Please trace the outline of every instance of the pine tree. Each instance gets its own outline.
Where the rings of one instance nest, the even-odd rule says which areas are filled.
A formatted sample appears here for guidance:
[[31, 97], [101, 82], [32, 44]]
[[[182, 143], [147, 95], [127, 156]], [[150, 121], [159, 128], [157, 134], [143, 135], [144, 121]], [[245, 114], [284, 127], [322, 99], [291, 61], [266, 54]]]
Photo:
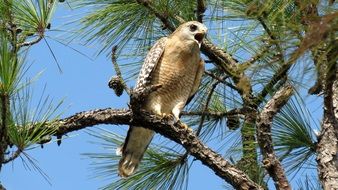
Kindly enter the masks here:
[[[117, 75], [109, 83], [119, 97], [124, 91], [131, 97], [129, 109], [117, 109], [112, 108], [84, 111], [60, 120], [57, 110], [60, 104], [53, 106], [49, 99], [41, 99], [41, 105], [35, 108], [29, 108], [30, 95], [29, 80], [25, 78], [25, 56], [30, 47], [44, 39], [46, 31], [50, 29], [53, 12], [58, 3], [53, 0], [4, 0], [0, 5], [1, 18], [0, 43], [0, 119], [0, 163], [5, 164], [25, 154], [25, 150], [35, 144], [49, 142], [52, 136], [56, 136], [59, 143], [64, 134], [98, 124], [143, 124], [168, 139], [156, 140], [147, 151], [141, 165], [136, 174], [126, 179], [115, 178], [119, 157], [110, 152], [121, 145], [124, 137], [107, 130], [92, 131], [91, 135], [100, 139], [108, 153], [87, 153], [97, 164], [95, 173], [112, 181], [102, 189], [188, 189], [187, 183], [190, 167], [194, 167], [194, 161], [198, 160], [215, 172], [228, 185], [236, 189], [271, 189], [274, 185], [276, 189], [318, 189], [318, 185], [325, 189], [338, 189], [338, 149], [338, 66], [337, 62], [338, 48], [337, 34], [338, 20], [337, 4], [333, 1], [265, 0], [226, 0], [222, 1], [188, 0], [184, 1], [174, 0], [70, 0], [66, 2], [73, 8], [87, 11], [84, 17], [73, 22], [78, 25], [69, 36], [81, 39], [87, 44], [98, 43], [102, 47], [98, 53], [110, 55]], [[158, 116], [138, 111], [137, 106], [139, 99], [129, 86], [135, 80], [145, 55], [154, 42], [161, 37], [169, 35], [180, 23], [196, 19], [208, 26], [209, 32], [201, 47], [201, 51], [207, 65], [199, 91], [182, 114], [182, 121], [189, 125], [194, 131], [180, 129], [181, 124], [163, 120]], [[309, 110], [308, 101], [323, 101], [323, 114], [320, 122], [316, 121]], [[296, 187], [291, 187], [291, 179], [297, 172], [307, 170], [314, 171], [318, 169], [318, 176], [301, 177]], [[17, 150], [8, 155], [6, 151], [13, 145]], [[308, 85], [315, 76], [317, 82], [312, 86]], [[210, 142], [218, 148], [212, 149], [207, 147]], [[124, 58], [129, 58], [130, 62], [119, 62]], [[315, 133], [316, 127], [320, 125], [320, 133]], [[267, 183], [271, 179], [275, 184]], [[309, 178], [314, 179], [311, 184]]]

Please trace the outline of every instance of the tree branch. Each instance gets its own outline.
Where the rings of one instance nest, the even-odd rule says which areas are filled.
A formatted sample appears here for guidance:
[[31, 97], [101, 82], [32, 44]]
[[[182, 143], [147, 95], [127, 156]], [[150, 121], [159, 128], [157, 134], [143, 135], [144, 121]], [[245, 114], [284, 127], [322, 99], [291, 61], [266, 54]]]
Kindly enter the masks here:
[[250, 66], [254, 63], [260, 59], [269, 51], [271, 46], [270, 45], [262, 47], [265, 48], [258, 53], [252, 57], [248, 60], [242, 63], [241, 65], [244, 65], [245, 69], [246, 68]]
[[142, 5], [148, 9], [159, 19], [160, 19], [164, 26], [162, 27], [165, 28], [166, 28], [173, 32], [176, 29], [174, 25], [173, 25], [169, 22], [168, 17], [166, 14], [162, 14], [162, 13], [156, 10], [156, 8], [151, 5], [151, 1], [145, 0], [137, 0], [138, 3]]
[[239, 108], [238, 108], [225, 112], [220, 112], [208, 111], [204, 112], [200, 111], [192, 111], [186, 112], [188, 111], [182, 111], [181, 114], [183, 116], [199, 116], [204, 115], [208, 117], [213, 117], [218, 118], [228, 116], [230, 116], [242, 114], [244, 113], [244, 110]]
[[116, 60], [116, 54], [117, 46], [114, 46], [112, 49], [111, 55], [111, 59], [115, 72], [117, 76], [111, 78], [109, 82], [108, 81], [108, 86], [113, 89], [115, 93], [117, 96], [121, 96], [124, 90], [126, 91], [129, 96], [130, 94], [130, 90], [126, 84], [122, 76], [120, 69]]
[[242, 93], [242, 90], [238, 88], [229, 82], [228, 83], [225, 79], [229, 78], [227, 77], [225, 77], [221, 78], [215, 75], [209, 71], [205, 71], [204, 73], [214, 79], [218, 81], [235, 90], [240, 94]]
[[263, 155], [263, 164], [269, 174], [275, 182], [276, 189], [282, 189], [284, 190], [291, 189], [290, 185], [287, 179], [283, 168], [275, 153], [272, 140], [271, 131], [271, 124], [274, 117], [278, 112], [286, 103], [293, 94], [293, 90], [291, 85], [286, 85], [275, 94], [267, 103], [258, 117], [256, 122], [257, 126], [257, 140]]
[[220, 155], [215, 152], [202, 143], [196, 135], [192, 131], [185, 129], [181, 122], [175, 123], [175, 121], [166, 121], [154, 115], [150, 115], [149, 113], [142, 112], [138, 115], [133, 114], [131, 110], [123, 109], [114, 109], [108, 108], [106, 109], [100, 109], [78, 113], [70, 117], [52, 122], [47, 124], [45, 127], [56, 128], [56, 136], [64, 135], [70, 132], [101, 124], [123, 125], [144, 126], [180, 144], [193, 156], [215, 172], [216, 174], [227, 182], [231, 184], [237, 189], [263, 189], [255, 183], [242, 171], [233, 166]]
[[14, 160], [18, 157], [19, 157], [22, 151], [19, 147], [9, 158], [4, 159], [3, 164], [9, 163], [10, 162]]
[[209, 105], [210, 102], [213, 94], [217, 86], [220, 82], [220, 81], [224, 81], [224, 76], [223, 79], [220, 80], [213, 83], [208, 93], [208, 94], [205, 105], [202, 111], [203, 114], [201, 116], [200, 122], [196, 132], [196, 134], [198, 137], [202, 129], [205, 118], [206, 117], [204, 113], [207, 112]]
[[197, 8], [196, 12], [197, 20], [202, 23], [203, 21], [203, 16], [205, 15], [203, 15], [206, 10], [206, 4], [205, 0], [197, 0]]
[[35, 44], [36, 44], [42, 40], [44, 36], [42, 35], [44, 34], [39, 34], [38, 37], [30, 41], [22, 42], [24, 43], [17, 44], [17, 47], [20, 48], [26, 46], [31, 46]]
[[283, 63], [284, 61], [283, 55], [283, 51], [282, 47], [281, 47], [279, 42], [277, 36], [276, 37], [267, 25], [263, 18], [262, 17], [258, 17], [258, 20], [263, 27], [266, 32], [272, 41], [273, 42], [270, 44], [274, 44], [276, 47], [278, 51], [278, 54], [282, 55], [280, 56], [282, 60]]
[[3, 94], [0, 94], [0, 134], [0, 171], [3, 163], [4, 163], [5, 157], [5, 152], [7, 149], [9, 141], [8, 140], [8, 129], [7, 127], [9, 122], [9, 118], [10, 100], [9, 95], [5, 93], [1, 93]]
[[283, 78], [286, 77], [287, 73], [291, 67], [293, 63], [294, 62], [288, 62], [284, 64], [283, 64], [272, 77], [270, 81], [264, 86], [262, 90], [257, 96], [254, 101], [255, 102], [254, 104], [258, 106], [258, 105], [262, 103], [264, 99], [268, 94], [273, 87]]
[[336, 163], [338, 152], [338, 123], [337, 116], [338, 114], [334, 112], [337, 111], [337, 99], [333, 99], [337, 96], [337, 83], [338, 78], [337, 77], [338, 67], [336, 63], [333, 63], [331, 66], [329, 63], [325, 76], [325, 80], [323, 81], [324, 103], [324, 111], [323, 122], [322, 122], [320, 135], [318, 137], [318, 142], [316, 151], [317, 155], [318, 170], [319, 178], [324, 190], [338, 189], [338, 172]]

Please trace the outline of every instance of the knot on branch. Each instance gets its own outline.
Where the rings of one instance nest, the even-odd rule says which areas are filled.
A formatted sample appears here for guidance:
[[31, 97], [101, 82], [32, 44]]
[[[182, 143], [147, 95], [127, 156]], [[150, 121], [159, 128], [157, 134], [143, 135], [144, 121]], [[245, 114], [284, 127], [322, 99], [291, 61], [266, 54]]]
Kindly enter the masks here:
[[265, 158], [262, 160], [263, 166], [264, 167], [268, 170], [274, 167], [276, 167], [277, 162], [276, 164], [277, 161], [278, 163], [277, 157], [276, 159], [275, 155], [271, 154], [267, 154], [266, 158]]
[[118, 76], [114, 76], [109, 80], [108, 84], [109, 88], [113, 89], [115, 93], [118, 97], [122, 95], [124, 90], [129, 94], [130, 92], [128, 91], [130, 91], [125, 82], [122, 76], [122, 74], [120, 70], [119, 66], [116, 60], [117, 60], [116, 54], [117, 50], [117, 46], [113, 46], [111, 56], [111, 60], [113, 64], [114, 69], [117, 75]]
[[240, 122], [239, 115], [228, 115], [226, 116], [227, 118], [227, 122], [226, 120], [227, 125], [230, 130], [235, 130], [239, 128], [240, 126]]
[[266, 168], [270, 168], [272, 165], [272, 164], [268, 158], [264, 159], [262, 162], [264, 167]]
[[114, 76], [109, 80], [108, 84], [109, 88], [113, 89], [116, 95], [119, 97], [123, 94], [124, 86], [124, 85], [120, 77], [118, 76]]

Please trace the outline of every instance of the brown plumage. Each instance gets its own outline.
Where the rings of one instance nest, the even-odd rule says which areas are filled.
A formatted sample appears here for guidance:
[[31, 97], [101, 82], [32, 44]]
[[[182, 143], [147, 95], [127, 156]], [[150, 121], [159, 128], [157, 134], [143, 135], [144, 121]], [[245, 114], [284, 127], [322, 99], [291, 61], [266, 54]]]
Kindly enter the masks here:
[[[179, 115], [189, 99], [195, 94], [198, 89], [204, 69], [204, 63], [200, 56], [200, 48], [203, 38], [207, 31], [206, 27], [202, 24], [196, 21], [192, 21], [183, 24], [176, 29], [169, 37], [160, 39], [153, 47], [148, 54], [142, 67], [137, 83], [136, 88], [141, 88], [150, 84], [154, 85], [159, 84], [163, 85], [156, 91], [151, 93], [146, 99], [144, 103], [141, 107], [146, 110], [155, 114], [164, 116], [172, 113], [178, 121]], [[122, 148], [122, 157], [119, 163], [119, 175], [126, 178], [135, 172], [142, 158], [145, 151], [152, 139], [154, 131], [140, 127], [130, 126], [125, 142]]]

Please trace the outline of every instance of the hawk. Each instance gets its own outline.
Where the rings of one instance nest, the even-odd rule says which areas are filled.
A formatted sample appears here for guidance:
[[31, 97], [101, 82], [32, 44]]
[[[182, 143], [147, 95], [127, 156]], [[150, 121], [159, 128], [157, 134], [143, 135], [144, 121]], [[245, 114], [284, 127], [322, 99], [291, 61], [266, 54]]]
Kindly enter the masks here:
[[[197, 91], [204, 71], [204, 62], [200, 56], [200, 48], [204, 37], [208, 29], [203, 24], [196, 21], [190, 21], [181, 25], [168, 37], [164, 37], [158, 40], [150, 50], [146, 57], [138, 78], [135, 89], [139, 89], [151, 85], [162, 85], [159, 89], [149, 94], [145, 99], [144, 103], [142, 103], [141, 108], [152, 113], [163, 116], [173, 115], [178, 122], [180, 113], [184, 107], [192, 98]], [[154, 132], [148, 129], [140, 127], [130, 126], [126, 139], [121, 149], [122, 157], [119, 162], [119, 175], [122, 177], [127, 177], [133, 174], [136, 170], [146, 150], [152, 139]]]

